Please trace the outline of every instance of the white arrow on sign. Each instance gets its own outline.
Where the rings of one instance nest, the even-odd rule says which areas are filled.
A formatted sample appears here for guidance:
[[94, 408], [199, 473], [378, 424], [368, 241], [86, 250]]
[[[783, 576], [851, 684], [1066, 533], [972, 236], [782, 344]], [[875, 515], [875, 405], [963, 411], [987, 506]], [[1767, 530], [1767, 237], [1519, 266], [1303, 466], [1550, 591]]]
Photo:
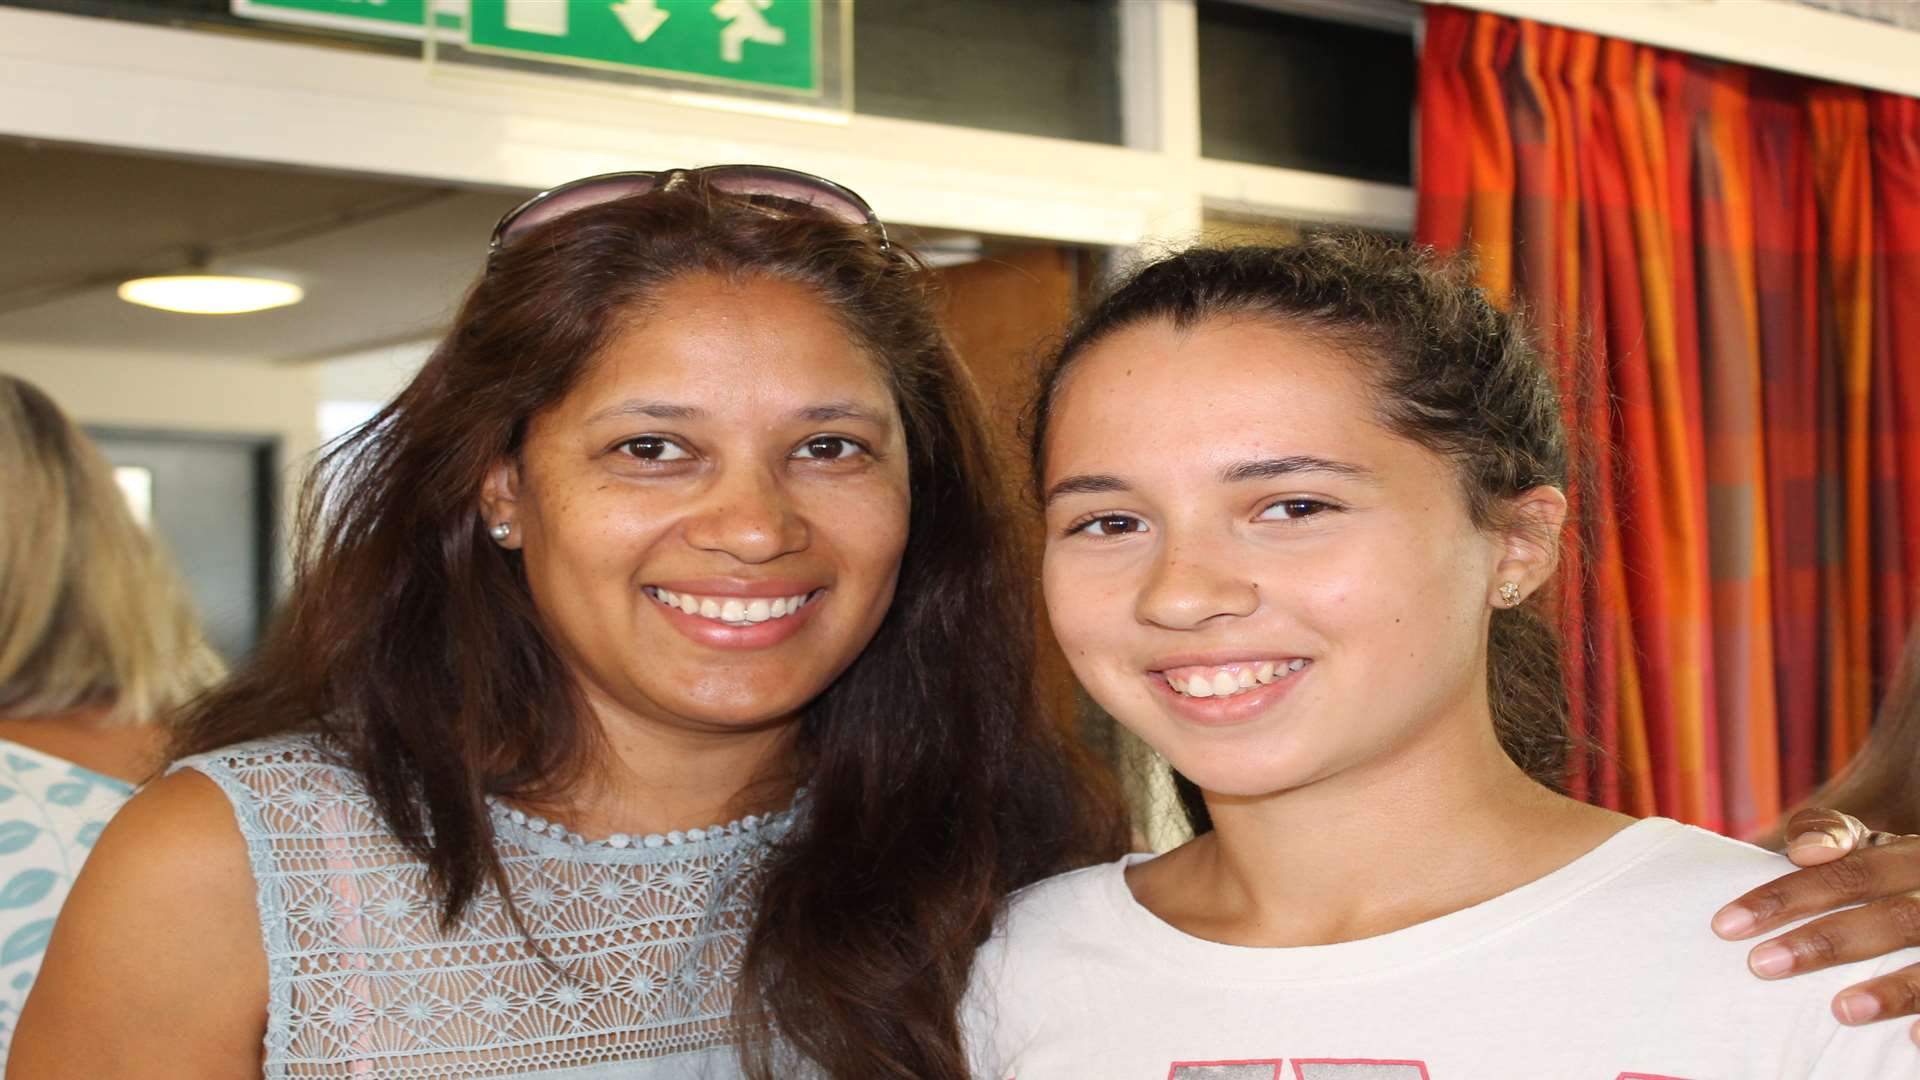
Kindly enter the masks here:
[[656, 0], [624, 0], [611, 8], [637, 44], [646, 42], [670, 16], [670, 12], [660, 9]]

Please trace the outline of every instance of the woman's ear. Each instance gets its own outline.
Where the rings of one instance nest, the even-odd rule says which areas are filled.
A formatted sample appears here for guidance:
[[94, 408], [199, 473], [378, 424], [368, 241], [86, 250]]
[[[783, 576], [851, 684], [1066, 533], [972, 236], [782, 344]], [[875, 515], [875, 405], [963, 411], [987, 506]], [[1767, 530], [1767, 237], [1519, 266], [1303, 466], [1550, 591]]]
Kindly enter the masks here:
[[483, 526], [496, 544], [505, 549], [516, 550], [522, 546], [522, 535], [518, 513], [518, 496], [520, 480], [517, 462], [509, 458], [501, 458], [491, 466], [483, 483], [479, 504]]
[[1568, 512], [1567, 500], [1562, 490], [1550, 485], [1539, 485], [1508, 500], [1505, 525], [1500, 532], [1501, 554], [1495, 569], [1496, 592], [1490, 601], [1497, 607], [1513, 607], [1550, 580], [1556, 568], [1560, 550], [1560, 537]]

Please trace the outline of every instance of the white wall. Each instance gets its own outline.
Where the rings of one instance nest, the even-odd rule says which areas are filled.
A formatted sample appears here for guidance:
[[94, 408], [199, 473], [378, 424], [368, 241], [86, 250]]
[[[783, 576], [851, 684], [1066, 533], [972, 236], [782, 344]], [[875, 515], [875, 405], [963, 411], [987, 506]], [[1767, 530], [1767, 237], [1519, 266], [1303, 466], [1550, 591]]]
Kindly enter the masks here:
[[318, 444], [317, 414], [322, 394], [321, 372], [314, 366], [212, 361], [198, 356], [22, 345], [0, 342], [0, 372], [24, 378], [41, 388], [80, 423], [171, 431], [275, 436], [280, 440], [282, 519], [293, 504], [299, 482]]

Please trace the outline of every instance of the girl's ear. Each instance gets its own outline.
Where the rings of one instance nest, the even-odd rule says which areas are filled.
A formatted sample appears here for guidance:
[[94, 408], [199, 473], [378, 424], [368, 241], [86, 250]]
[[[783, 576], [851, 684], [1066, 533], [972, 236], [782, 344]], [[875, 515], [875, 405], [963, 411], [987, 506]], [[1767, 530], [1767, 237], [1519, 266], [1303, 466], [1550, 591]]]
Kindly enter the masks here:
[[1568, 503], [1563, 491], [1551, 485], [1539, 485], [1510, 499], [1507, 509], [1507, 523], [1500, 533], [1501, 555], [1495, 569], [1496, 591], [1489, 600], [1495, 607], [1512, 607], [1550, 580], [1556, 568], [1560, 550], [1560, 535], [1567, 515]]

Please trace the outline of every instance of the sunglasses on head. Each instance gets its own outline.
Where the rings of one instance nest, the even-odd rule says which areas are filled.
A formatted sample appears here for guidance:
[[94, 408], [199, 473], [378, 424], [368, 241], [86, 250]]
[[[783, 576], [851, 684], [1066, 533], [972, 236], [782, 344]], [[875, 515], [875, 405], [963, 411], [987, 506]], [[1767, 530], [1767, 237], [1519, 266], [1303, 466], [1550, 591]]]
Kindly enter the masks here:
[[657, 171], [631, 171], [608, 173], [579, 179], [536, 194], [505, 214], [494, 228], [488, 247], [489, 259], [527, 230], [574, 211], [621, 198], [672, 188], [697, 175], [712, 190], [744, 199], [748, 203], [778, 209], [804, 206], [821, 211], [848, 224], [867, 227], [875, 234], [882, 250], [889, 248], [886, 230], [865, 200], [849, 189], [822, 177], [778, 167], [740, 164]]

